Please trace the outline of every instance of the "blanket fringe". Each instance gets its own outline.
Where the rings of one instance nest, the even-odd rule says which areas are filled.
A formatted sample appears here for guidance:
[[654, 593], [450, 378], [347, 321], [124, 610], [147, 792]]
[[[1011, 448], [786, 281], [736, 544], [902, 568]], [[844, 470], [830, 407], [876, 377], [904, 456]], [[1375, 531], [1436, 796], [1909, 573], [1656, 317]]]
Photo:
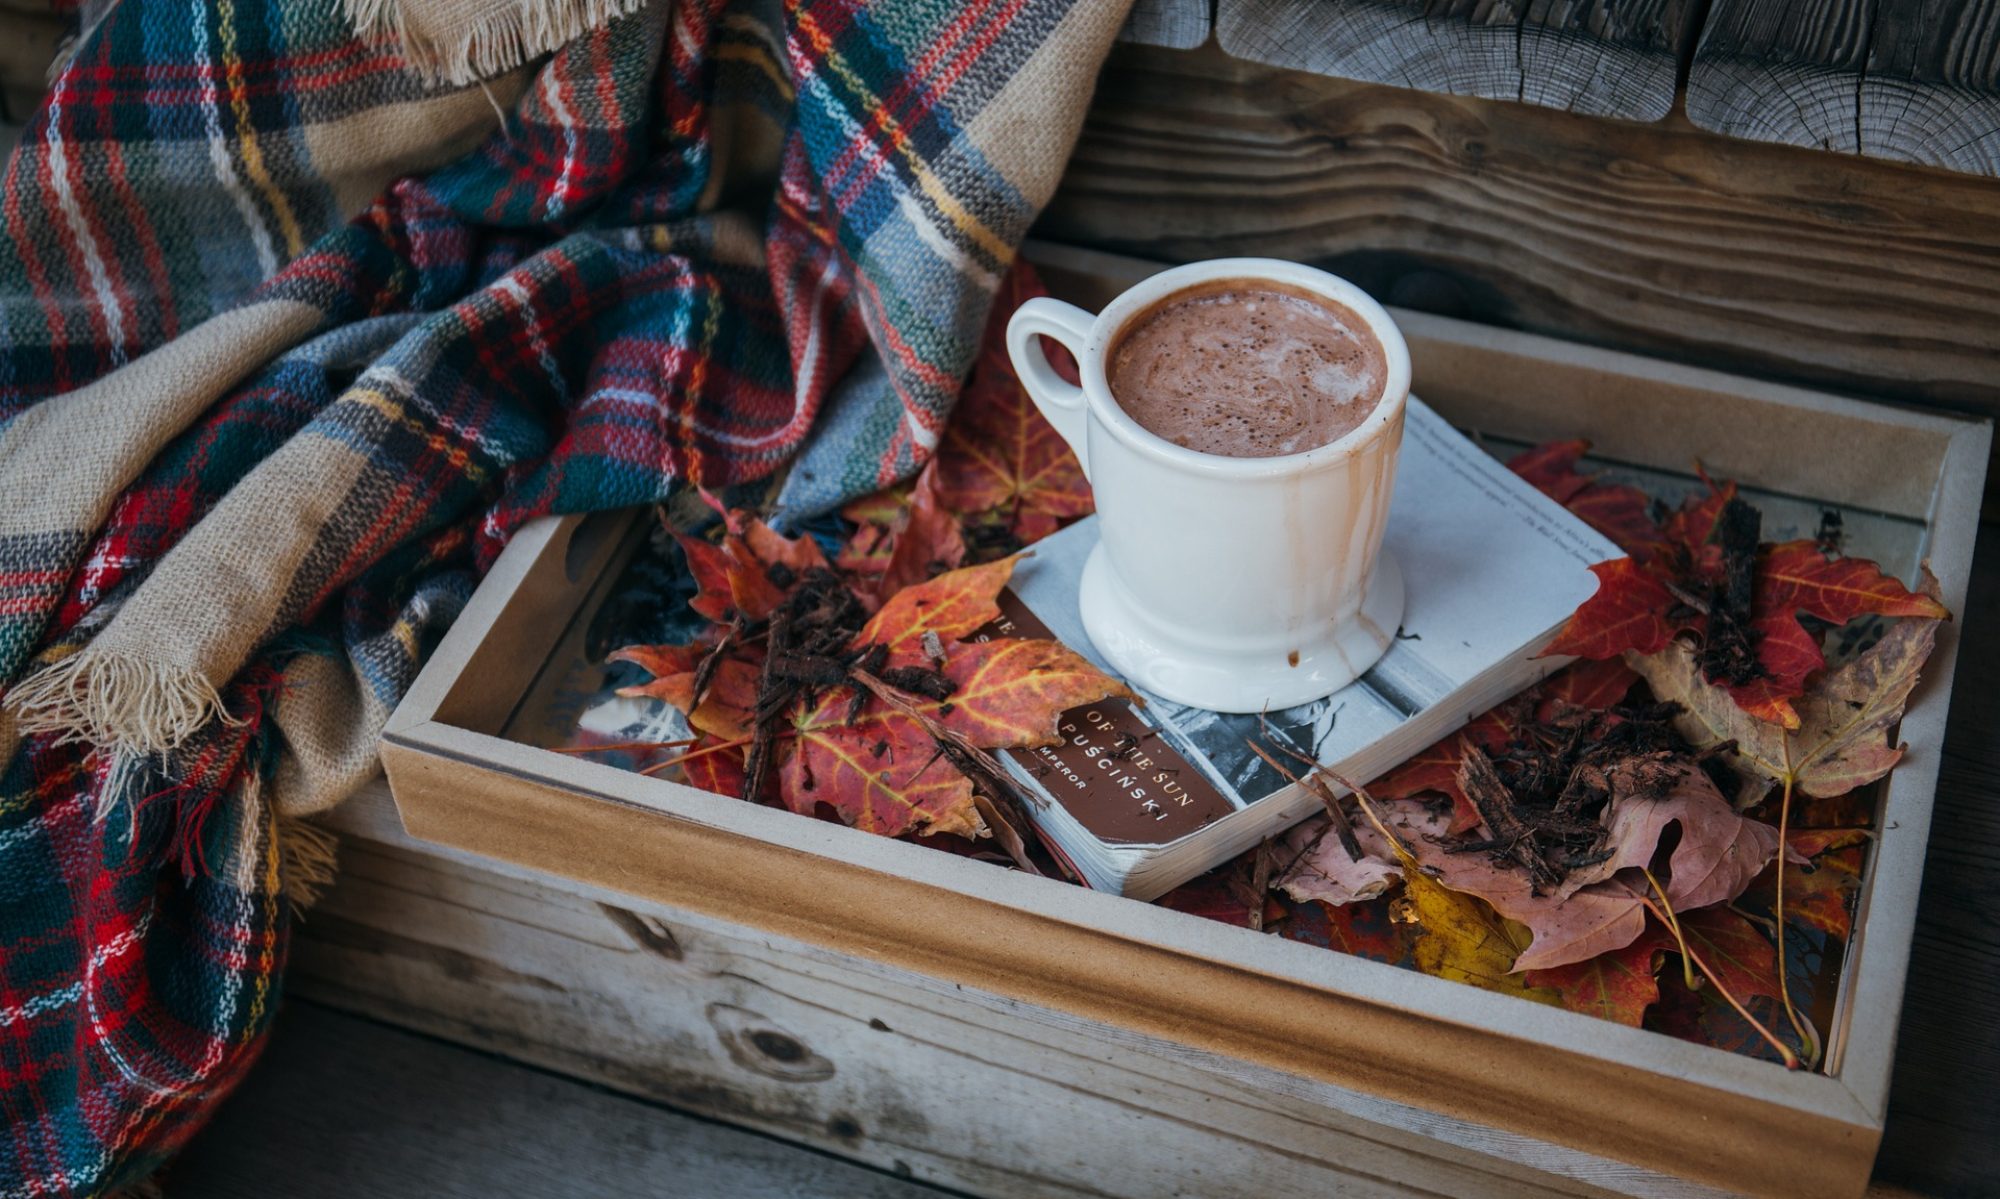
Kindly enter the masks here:
[[294, 916], [315, 905], [336, 876], [338, 836], [330, 830], [301, 818], [277, 813], [276, 823], [281, 875]]
[[166, 753], [212, 720], [238, 724], [227, 714], [217, 689], [196, 672], [119, 653], [96, 653], [89, 647], [24, 679], [10, 690], [6, 700], [20, 734], [57, 734], [62, 742], [81, 740], [93, 745], [144, 755]]
[[421, 76], [459, 86], [509, 71], [535, 57], [552, 52], [581, 35], [643, 8], [650, 0], [512, 0], [441, 35], [439, 31], [423, 29], [421, 15], [412, 19], [412, 9], [422, 9], [423, 0], [341, 0], [342, 7], [355, 32], [363, 38], [394, 40], [411, 70]]

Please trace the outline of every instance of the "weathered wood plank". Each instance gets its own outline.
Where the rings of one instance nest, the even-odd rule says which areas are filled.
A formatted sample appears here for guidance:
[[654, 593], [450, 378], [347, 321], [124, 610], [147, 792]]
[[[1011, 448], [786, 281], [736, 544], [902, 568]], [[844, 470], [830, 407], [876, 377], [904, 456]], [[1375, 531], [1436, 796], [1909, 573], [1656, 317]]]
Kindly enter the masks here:
[[1857, 117], [1860, 147], [1867, 154], [1990, 175], [2000, 174], [2000, 0], [1903, 0], [1878, 4], [1869, 58], [1859, 86]]
[[1225, 51], [1252, 61], [1339, 78], [1463, 96], [1520, 101], [1582, 113], [1650, 121], [1665, 117], [1673, 106], [1679, 60], [1693, 30], [1695, 6], [1687, 0], [1219, 0], [1217, 38]]
[[1774, 0], [1716, 0], [1691, 66], [1687, 91], [1687, 115], [1698, 126], [1734, 136], [1856, 153], [1986, 175], [2000, 174], [2000, 3], [1995, 0], [1818, 0], [1806, 5]]
[[1582, 114], [1651, 121], [1665, 118], [1673, 108], [1682, 59], [1692, 39], [1699, 9], [1693, 0], [1530, 0], [1523, 24], [1520, 57], [1523, 101]]
[[344, 835], [341, 880], [301, 929], [287, 983], [295, 993], [980, 1195], [1127, 1196], [1197, 1193], [1222, 1199], [1282, 1199], [1286, 1196], [1604, 1195], [1597, 1182], [1666, 1196], [1714, 1193], [1605, 1161], [1564, 1159], [1590, 1179], [1561, 1178], [1492, 1154], [1509, 1151], [1507, 1137], [1417, 1112], [1408, 1128], [1376, 1122], [1340, 1090], [915, 974], [618, 895], [488, 864], [408, 840], [379, 784], [335, 814]]
[[2000, 523], [1988, 522], [1982, 528], [1965, 609], [1959, 664], [1911, 956], [1888, 1118], [1878, 1162], [1878, 1176], [1930, 1195], [1992, 1195], [2000, 1181], [2000, 990], [2000, 780]]
[[427, 1199], [648, 1199], [665, 1194], [773, 1199], [837, 1195], [847, 1199], [934, 1199], [940, 1192], [784, 1142], [676, 1113], [594, 1087], [304, 1002], [292, 1001], [281, 1014], [267, 1058], [163, 1177], [166, 1194], [214, 1199], [318, 1199], [322, 1197], [423, 1196]]
[[1860, 150], [1855, 94], [1868, 57], [1875, 0], [1811, 0], [1805, 4], [1781, 0], [1714, 0], [1697, 47], [1687, 83], [1687, 114], [1697, 126], [1735, 137], [1846, 152]]
[[1173, 261], [1232, 254], [1268, 254], [1325, 265], [1391, 303], [1734, 371], [1865, 395], [1996, 415], [2000, 399], [2000, 190], [1981, 179], [1729, 139], [1679, 125], [1614, 124], [1536, 108], [1376, 87], [1253, 65], [1209, 49], [1183, 54], [1132, 47], [1114, 51], [1063, 184], [1037, 230], [1042, 237]]
[[1121, 41], [1179, 49], [1193, 48], [1207, 40], [1212, 25], [1209, 0], [1136, 0], [1119, 35]]

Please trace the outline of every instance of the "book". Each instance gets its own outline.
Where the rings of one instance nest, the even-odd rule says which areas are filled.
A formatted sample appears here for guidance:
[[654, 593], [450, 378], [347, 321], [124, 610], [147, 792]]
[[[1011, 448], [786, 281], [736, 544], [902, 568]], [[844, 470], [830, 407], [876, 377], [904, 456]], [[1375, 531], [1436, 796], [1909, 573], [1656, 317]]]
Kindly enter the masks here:
[[[1569, 661], [1535, 656], [1596, 586], [1589, 565], [1622, 555], [1614, 544], [1519, 477], [1412, 396], [1385, 540], [1405, 574], [1406, 606], [1401, 626], [1384, 656], [1358, 681], [1322, 700], [1263, 714], [1224, 714], [1187, 707], [1142, 692], [1140, 704], [1117, 698], [1069, 711], [1061, 719], [1059, 744], [999, 754], [1030, 799], [1030, 814], [1044, 838], [1092, 888], [1151, 900], [1320, 810], [1321, 802], [1251, 748], [1260, 744], [1295, 775], [1306, 774], [1302, 756], [1358, 781], [1377, 777]], [[1109, 670], [1085, 633], [1077, 607], [1078, 579], [1097, 538], [1094, 518], [1087, 518], [1039, 542], [1017, 568], [1001, 604], [1003, 616], [983, 635], [1053, 637]]]

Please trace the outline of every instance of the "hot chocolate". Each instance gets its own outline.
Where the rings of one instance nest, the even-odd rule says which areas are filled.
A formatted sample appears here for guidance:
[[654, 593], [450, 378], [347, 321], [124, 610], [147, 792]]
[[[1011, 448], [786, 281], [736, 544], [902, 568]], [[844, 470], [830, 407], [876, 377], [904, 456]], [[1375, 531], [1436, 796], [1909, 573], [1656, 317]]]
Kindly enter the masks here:
[[1385, 351], [1360, 316], [1332, 300], [1265, 282], [1222, 280], [1175, 294], [1131, 322], [1113, 345], [1106, 362], [1107, 382], [1119, 406], [1148, 431], [1191, 450], [1231, 457], [1272, 457], [1303, 452], [1333, 442], [1359, 426], [1381, 401], [1387, 370]]

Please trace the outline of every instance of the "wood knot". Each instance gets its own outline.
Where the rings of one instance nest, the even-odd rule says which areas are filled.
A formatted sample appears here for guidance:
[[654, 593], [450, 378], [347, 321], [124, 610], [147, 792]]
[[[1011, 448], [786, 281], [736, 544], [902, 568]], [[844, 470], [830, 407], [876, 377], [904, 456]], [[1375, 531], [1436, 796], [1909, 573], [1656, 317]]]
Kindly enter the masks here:
[[818, 1082], [831, 1078], [835, 1072], [834, 1063], [813, 1051], [796, 1036], [758, 1013], [730, 1005], [717, 1003], [708, 1005], [706, 1013], [724, 1048], [737, 1065], [764, 1076], [788, 1082]]

